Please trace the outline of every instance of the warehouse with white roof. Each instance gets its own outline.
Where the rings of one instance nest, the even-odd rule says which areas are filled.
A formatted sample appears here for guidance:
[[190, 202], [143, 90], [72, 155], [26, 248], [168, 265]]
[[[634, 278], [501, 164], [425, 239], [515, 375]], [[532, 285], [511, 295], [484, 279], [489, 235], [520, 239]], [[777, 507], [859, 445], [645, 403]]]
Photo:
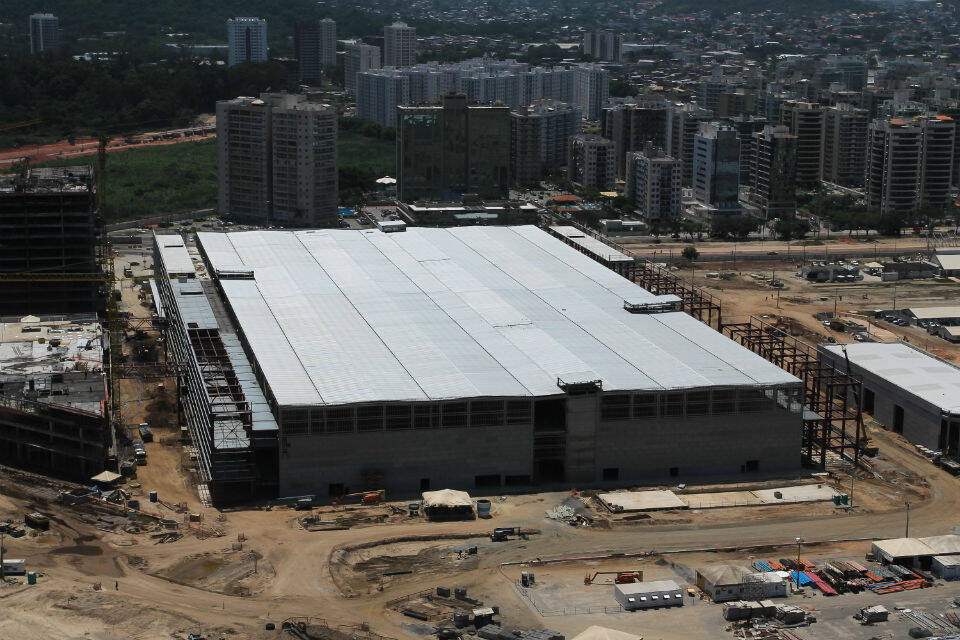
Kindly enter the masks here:
[[904, 435], [911, 443], [942, 451], [945, 455], [957, 456], [960, 448], [960, 367], [907, 343], [898, 341], [883, 343], [858, 343], [843, 345], [826, 344], [819, 347], [822, 360], [841, 370], [846, 370], [848, 357], [850, 370], [862, 378], [862, 409], [888, 428]]
[[524, 486], [552, 482], [581, 483], [780, 471], [800, 466], [801, 381], [672, 306], [534, 226], [447, 228], [410, 228], [398, 234], [369, 230], [262, 231], [196, 234], [198, 247], [279, 427], [278, 482], [280, 495], [329, 494], [380, 486], [400, 495], [441, 488]]

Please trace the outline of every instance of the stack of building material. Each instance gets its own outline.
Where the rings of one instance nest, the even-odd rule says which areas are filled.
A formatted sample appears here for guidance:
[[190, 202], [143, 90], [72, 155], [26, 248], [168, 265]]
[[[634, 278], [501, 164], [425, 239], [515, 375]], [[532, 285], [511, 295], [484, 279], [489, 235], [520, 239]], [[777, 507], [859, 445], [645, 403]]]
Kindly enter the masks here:
[[792, 605], [783, 604], [776, 607], [776, 618], [786, 624], [794, 624], [802, 622], [805, 620], [806, 614], [802, 608]]
[[889, 611], [881, 605], [876, 605], [874, 606], [862, 608], [859, 613], [859, 617], [864, 624], [871, 624], [877, 622], [887, 621], [889, 616]]
[[422, 496], [425, 514], [431, 519], [449, 519], [470, 518], [474, 517], [473, 502], [467, 492], [449, 489], [423, 492]]

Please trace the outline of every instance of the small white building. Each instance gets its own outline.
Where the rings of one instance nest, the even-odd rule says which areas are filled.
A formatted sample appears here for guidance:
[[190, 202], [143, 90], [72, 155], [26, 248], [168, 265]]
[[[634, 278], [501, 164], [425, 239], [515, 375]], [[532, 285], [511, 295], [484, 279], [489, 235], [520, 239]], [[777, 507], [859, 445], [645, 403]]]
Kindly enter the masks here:
[[627, 611], [649, 608], [683, 606], [683, 595], [680, 586], [672, 580], [654, 581], [614, 585], [614, 595], [619, 604]]
[[935, 575], [945, 580], [954, 580], [960, 578], [960, 558], [953, 556], [933, 556], [931, 566], [932, 570]]
[[711, 567], [700, 568], [697, 572], [697, 586], [711, 597], [714, 602], [725, 602], [734, 600], [753, 599], [764, 599], [776, 597], [787, 597], [787, 582], [775, 572], [756, 572], [743, 567], [731, 565], [719, 565]]

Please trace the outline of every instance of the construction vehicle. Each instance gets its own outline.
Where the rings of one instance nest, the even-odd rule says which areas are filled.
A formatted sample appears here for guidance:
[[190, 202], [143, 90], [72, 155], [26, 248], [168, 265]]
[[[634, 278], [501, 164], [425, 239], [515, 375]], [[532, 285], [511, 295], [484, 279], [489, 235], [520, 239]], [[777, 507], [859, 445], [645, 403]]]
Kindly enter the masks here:
[[511, 536], [518, 535], [518, 527], [499, 527], [494, 529], [490, 535], [491, 541], [497, 542], [506, 541]]
[[379, 503], [385, 499], [385, 490], [381, 489], [380, 490], [360, 492], [350, 493], [344, 494], [334, 499], [333, 504], [337, 506], [344, 504], [347, 501], [351, 501], [355, 500], [361, 504], [370, 505]]
[[614, 584], [629, 584], [642, 581], [643, 577], [642, 571], [636, 570], [630, 571], [597, 571], [591, 577], [589, 574], [585, 575], [584, 584], [589, 585], [593, 584], [599, 575], [615, 575]]

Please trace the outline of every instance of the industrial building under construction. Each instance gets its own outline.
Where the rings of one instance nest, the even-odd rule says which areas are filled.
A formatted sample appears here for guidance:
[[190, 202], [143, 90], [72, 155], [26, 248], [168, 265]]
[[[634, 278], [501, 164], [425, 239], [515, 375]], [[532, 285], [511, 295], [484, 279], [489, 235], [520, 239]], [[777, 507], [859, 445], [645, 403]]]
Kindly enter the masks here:
[[802, 413], [800, 380], [677, 309], [675, 296], [656, 296], [534, 226], [511, 227], [411, 228], [401, 233], [338, 230], [199, 233], [195, 254], [175, 236], [155, 236], [155, 268], [163, 313], [169, 318], [170, 349], [187, 371], [182, 399], [204, 476], [216, 499], [259, 494], [336, 496], [350, 490], [383, 487], [398, 495], [431, 489], [542, 485], [557, 482], [593, 483], [786, 471], [800, 467]]

